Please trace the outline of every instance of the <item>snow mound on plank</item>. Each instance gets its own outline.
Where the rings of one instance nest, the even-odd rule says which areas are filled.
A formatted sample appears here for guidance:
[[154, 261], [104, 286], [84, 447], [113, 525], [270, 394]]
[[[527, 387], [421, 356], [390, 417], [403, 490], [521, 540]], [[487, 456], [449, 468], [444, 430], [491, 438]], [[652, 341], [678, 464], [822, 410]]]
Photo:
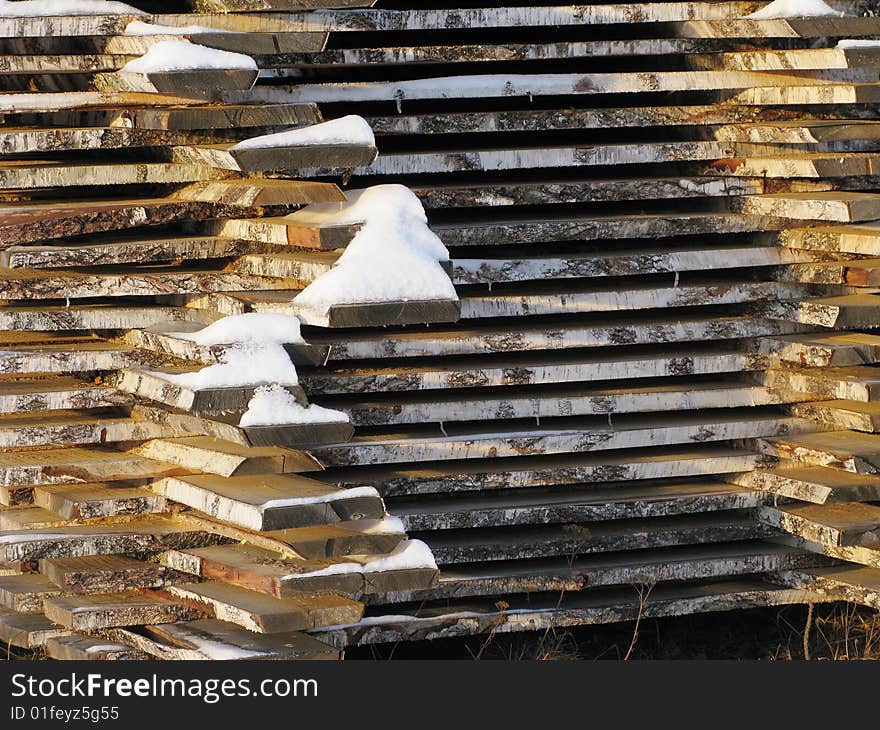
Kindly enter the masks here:
[[133, 36], [176, 35], [202, 34], [205, 33], [236, 33], [236, 31], [199, 25], [171, 26], [152, 23], [148, 23], [138, 20], [134, 20], [126, 26], [123, 34]]
[[269, 344], [304, 344], [300, 329], [300, 322], [297, 318], [280, 314], [255, 312], [225, 317], [196, 332], [171, 332], [169, 336], [190, 341], [202, 346], [208, 347], [223, 344], [251, 342]]
[[255, 385], [298, 385], [298, 378], [296, 369], [284, 347], [276, 343], [241, 343], [227, 349], [219, 356], [220, 362], [194, 372], [178, 374], [157, 373], [153, 374], [179, 386], [196, 391], [216, 388], [243, 387]]
[[33, 17], [56, 16], [109, 15], [147, 15], [142, 11], [124, 3], [105, 0], [23, 0], [15, 3], [8, 0], [0, 0], [0, 17]]
[[289, 391], [278, 385], [258, 388], [249, 403], [248, 409], [242, 416], [239, 425], [243, 427], [256, 426], [270, 426], [304, 424], [349, 423], [348, 416], [343, 412], [325, 408], [314, 404], [304, 408]]
[[342, 562], [330, 565], [325, 568], [305, 573], [292, 574], [284, 577], [293, 579], [359, 573], [371, 573], [386, 572], [398, 570], [427, 569], [437, 570], [437, 564], [429, 547], [423, 542], [419, 540], [404, 540], [387, 556], [371, 560], [363, 564], [354, 562]]
[[808, 17], [837, 16], [841, 14], [822, 0], [775, 0], [767, 6], [745, 17], [749, 19], [762, 20]]
[[448, 250], [427, 225], [427, 217], [419, 199], [402, 185], [382, 185], [364, 190], [346, 193], [346, 203], [309, 206], [291, 215], [288, 219], [310, 225], [344, 225], [358, 223], [362, 226], [331, 270], [321, 275], [293, 300], [300, 309], [326, 315], [333, 305], [426, 300], [458, 300], [455, 289], [441, 263], [449, 260]]
[[142, 56], [127, 63], [121, 70], [127, 72], [144, 74], [183, 71], [212, 70], [245, 70], [258, 71], [257, 65], [253, 58], [244, 54], [230, 52], [194, 44], [186, 40], [167, 40], [156, 43]]
[[240, 142], [233, 146], [231, 150], [246, 150], [282, 147], [294, 147], [316, 145], [347, 145], [375, 147], [375, 139], [371, 126], [361, 117], [354, 114], [338, 119], [313, 125], [255, 137]]

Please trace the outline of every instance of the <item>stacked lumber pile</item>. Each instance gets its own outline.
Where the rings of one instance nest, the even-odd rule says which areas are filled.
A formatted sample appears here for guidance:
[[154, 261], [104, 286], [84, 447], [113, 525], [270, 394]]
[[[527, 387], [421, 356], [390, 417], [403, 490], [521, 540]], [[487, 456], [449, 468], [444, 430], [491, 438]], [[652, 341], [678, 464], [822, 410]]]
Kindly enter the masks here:
[[[831, 545], [843, 532], [824, 529], [802, 483], [780, 487], [779, 471], [798, 479], [791, 443], [833, 444], [831, 430], [870, 426], [867, 384], [878, 361], [876, 252], [880, 199], [876, 194], [879, 22], [866, 3], [838, 3], [828, 17], [749, 19], [764, 3], [687, 2], [525, 7], [496, 4], [448, 11], [395, 2], [394, 9], [317, 12], [298, 16], [304, 27], [320, 23], [333, 32], [324, 53], [304, 53], [257, 90], [266, 101], [316, 101], [325, 115], [362, 114], [378, 134], [379, 159], [353, 176], [351, 187], [403, 181], [422, 198], [433, 228], [451, 250], [453, 277], [461, 297], [461, 322], [441, 327], [307, 333], [308, 341], [331, 346], [325, 366], [303, 372], [303, 385], [316, 402], [348, 412], [357, 431], [352, 441], [311, 449], [341, 487], [369, 479], [410, 532], [430, 545], [442, 570], [438, 587], [369, 601], [369, 624], [315, 633], [341, 646], [593, 623], [724, 608], [853, 597], [846, 584], [880, 585], [834, 559], [871, 563], [863, 545], [880, 525], [875, 478], [840, 473], [827, 457], [809, 480], [815, 494], [854, 505], [825, 507], [829, 525], [852, 513], [850, 536], [864, 543], [857, 550]], [[830, 571], [839, 583], [818, 580]]]
[[[314, 103], [266, 103], [249, 97], [259, 71], [244, 49], [260, 58], [323, 48], [327, 31], [302, 31], [282, 20], [258, 16], [188, 15], [158, 18], [115, 10], [107, 15], [27, 15], [28, 4], [4, 3], [0, 10], [0, 42], [4, 47], [0, 173], [0, 339], [0, 641], [62, 659], [201, 658], [236, 659], [337, 658], [341, 651], [303, 631], [359, 622], [367, 595], [428, 588], [436, 583], [437, 567], [424, 544], [408, 540], [400, 522], [387, 516], [382, 498], [367, 482], [349, 490], [320, 478], [320, 464], [303, 446], [347, 441], [353, 431], [344, 414], [320, 420], [244, 421], [261, 385], [298, 415], [314, 413], [293, 366], [320, 363], [328, 348], [304, 343], [296, 318], [271, 318], [273, 341], [245, 348], [254, 327], [266, 329], [266, 319], [224, 319], [261, 301], [290, 302], [340, 256], [317, 238], [277, 242], [264, 235], [302, 205], [346, 200], [336, 181], [377, 156], [372, 139], [332, 141]], [[210, 30], [200, 34], [207, 45], [187, 42], [172, 29], [151, 35], [124, 34], [130, 23], [184, 24], [196, 21]], [[209, 59], [192, 65], [145, 64], [161, 46]], [[349, 303], [328, 317], [358, 317], [382, 325], [382, 305]], [[297, 272], [254, 273], [253, 264], [271, 258], [301, 262]], [[335, 181], [300, 181], [296, 172], [320, 164]], [[435, 321], [429, 305], [413, 303], [425, 323]]]
[[[745, 19], [766, 3], [746, 1], [425, 8], [415, 3], [272, 0], [194, 0], [189, 14], [0, 16], [1, 112], [0, 319], [0, 424], [0, 639], [62, 658], [332, 658], [350, 646], [844, 598], [875, 605], [879, 482], [870, 384], [880, 353], [875, 335], [880, 199], [874, 192], [880, 145], [878, 73], [880, 22], [860, 0], [834, 2], [835, 16]], [[327, 213], [352, 209], [350, 190], [401, 182], [415, 192], [448, 252], [458, 298], [385, 297], [305, 309], [299, 294], [333, 270], [370, 223]], [[253, 383], [193, 388], [188, 377], [224, 362], [235, 344], [205, 334], [232, 316], [298, 317], [304, 337], [281, 342], [299, 377], [281, 384], [297, 404], [341, 411], [349, 421], [244, 425], [266, 362], [253, 361]], [[366, 118], [378, 142], [234, 148], [242, 140], [354, 115]], [[180, 40], [253, 58], [257, 66], [138, 72], [153, 47]], [[132, 23], [194, 29], [149, 35]]]

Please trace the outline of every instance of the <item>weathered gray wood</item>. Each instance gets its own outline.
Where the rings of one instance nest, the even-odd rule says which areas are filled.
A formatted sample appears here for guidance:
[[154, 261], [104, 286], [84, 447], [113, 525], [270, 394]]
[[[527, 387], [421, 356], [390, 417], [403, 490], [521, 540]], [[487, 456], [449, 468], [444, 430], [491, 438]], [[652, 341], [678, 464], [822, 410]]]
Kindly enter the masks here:
[[[797, 395], [769, 391], [763, 386], [748, 382], [691, 378], [688, 385], [627, 386], [598, 388], [594, 389], [575, 386], [542, 389], [528, 394], [480, 393], [467, 396], [465, 405], [461, 394], [455, 390], [447, 394], [386, 397], [334, 400], [329, 404], [349, 414], [352, 422], [358, 426], [385, 426], [436, 422], [445, 423], [460, 420], [496, 420], [683, 410], [695, 409], [728, 408], [790, 403], [798, 399]], [[321, 443], [315, 437], [311, 443]]]
[[310, 450], [326, 467], [375, 464], [569, 453], [582, 453], [590, 451], [748, 438], [770, 438], [784, 434], [797, 434], [816, 430], [816, 424], [801, 419], [762, 414], [757, 409], [744, 413], [733, 410], [718, 414], [710, 411], [714, 419], [703, 413], [681, 415], [677, 417], [631, 418], [623, 416], [610, 427], [606, 417], [591, 422], [587, 419], [555, 426], [525, 427], [500, 432], [497, 426], [446, 428], [448, 435], [429, 430], [422, 433], [384, 434], [369, 436], [357, 436], [348, 444], [316, 445]]
[[508, 529], [503, 527], [433, 533], [430, 538], [431, 549], [439, 565], [552, 557], [609, 552], [652, 549], [664, 547], [764, 538], [776, 532], [771, 526], [760, 524], [752, 513], [709, 513], [675, 518], [654, 518], [638, 521], [519, 527]]
[[763, 319], [756, 316], [681, 314], [672, 319], [643, 312], [636, 321], [629, 319], [599, 319], [587, 325], [568, 321], [554, 321], [542, 325], [525, 320], [514, 329], [493, 323], [477, 325], [470, 323], [449, 327], [412, 328], [374, 332], [317, 333], [309, 337], [310, 344], [329, 348], [327, 359], [330, 363], [354, 360], [380, 361], [391, 358], [468, 355], [540, 350], [558, 350], [669, 342], [684, 343], [703, 340], [722, 340], [759, 337], [764, 335], [787, 334], [796, 331], [800, 326], [775, 319]]
[[108, 385], [91, 383], [74, 377], [56, 376], [49, 378], [0, 382], [0, 413], [7, 414], [41, 411], [81, 410], [113, 407], [126, 404], [127, 398]]
[[633, 449], [595, 454], [566, 454], [562, 456], [545, 456], [533, 455], [481, 461], [477, 459], [420, 466], [380, 467], [365, 471], [361, 468], [328, 470], [325, 477], [342, 486], [358, 486], [366, 478], [384, 497], [441, 493], [516, 489], [528, 487], [624, 482], [649, 479], [680, 478], [750, 471], [755, 468], [758, 458], [752, 451], [734, 449], [709, 443], [686, 448]]
[[507, 355], [472, 363], [446, 363], [441, 360], [433, 364], [402, 366], [386, 365], [382, 367], [325, 369], [301, 372], [300, 383], [317, 400], [320, 395], [382, 393], [504, 386], [521, 386], [554, 383], [569, 383], [669, 376], [697, 376], [715, 373], [757, 371], [767, 367], [767, 357], [758, 354], [743, 352], [728, 346], [714, 348], [714, 354], [703, 348], [674, 349], [662, 354], [640, 354], [611, 356], [603, 354], [584, 356], [574, 352], [552, 353], [530, 353], [527, 358]]
[[451, 602], [438, 609], [410, 611], [411, 620], [402, 620], [399, 615], [389, 619], [313, 632], [315, 636], [338, 647], [439, 639], [488, 633], [548, 630], [569, 626], [596, 625], [650, 618], [734, 610], [747, 606], [777, 606], [807, 602], [818, 603], [838, 600], [842, 595], [806, 590], [802, 587], [786, 588], [757, 579], [725, 582], [703, 582], [680, 586], [656, 586], [646, 604], [643, 593], [632, 587], [571, 593], [561, 604], [557, 595], [541, 603], [534, 602], [512, 605], [500, 611], [491, 599], [484, 602]]
[[586, 589], [595, 590], [606, 586], [649, 585], [672, 581], [720, 579], [812, 567], [823, 558], [793, 547], [758, 541], [753, 543], [711, 544], [613, 554], [600, 554], [584, 557], [517, 561], [512, 563], [459, 565], [444, 570], [437, 586], [424, 590], [396, 592], [390, 595], [364, 596], [367, 606], [419, 601], [543, 592], [562, 592], [566, 594]]
[[558, 524], [579, 522], [661, 517], [683, 514], [706, 513], [719, 510], [755, 508], [763, 504], [767, 498], [758, 492], [705, 480], [696, 481], [642, 482], [633, 487], [613, 486], [603, 489], [601, 485], [586, 492], [576, 487], [561, 487], [517, 490], [509, 496], [503, 492], [482, 496], [455, 495], [426, 503], [420, 498], [396, 500], [390, 507], [393, 514], [402, 520], [408, 531], [447, 530], [534, 524]]

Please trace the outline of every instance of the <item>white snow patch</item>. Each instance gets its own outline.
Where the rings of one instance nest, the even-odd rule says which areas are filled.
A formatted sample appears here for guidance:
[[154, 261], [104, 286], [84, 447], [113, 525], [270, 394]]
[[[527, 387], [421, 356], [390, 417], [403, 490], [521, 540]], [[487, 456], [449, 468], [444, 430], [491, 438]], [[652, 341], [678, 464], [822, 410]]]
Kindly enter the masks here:
[[828, 5], [822, 0], [774, 0], [769, 5], [745, 17], [749, 19], [762, 20], [809, 17], [838, 16], [843, 15]]
[[296, 147], [300, 146], [342, 144], [366, 146], [375, 146], [375, 139], [371, 126], [361, 117], [354, 114], [337, 119], [309, 126], [251, 138], [238, 143], [230, 149], [235, 150], [243, 150], [282, 147]]
[[843, 50], [861, 48], [880, 48], [880, 40], [862, 39], [843, 39], [838, 42], [836, 47]]
[[94, 92], [55, 92], [57, 93], [15, 94], [0, 94], [0, 112], [12, 113], [26, 111], [45, 111], [58, 110], [99, 105], [106, 105], [107, 101], [105, 97]]
[[193, 649], [199, 651], [207, 657], [213, 660], [242, 660], [257, 657], [264, 656], [264, 652], [254, 651], [245, 649], [208, 638], [200, 634], [187, 629], [184, 624], [178, 623], [177, 627], [176, 639], [183, 639], [189, 643]]
[[222, 344], [256, 342], [280, 344], [290, 343], [304, 344], [300, 329], [300, 323], [297, 318], [281, 314], [253, 312], [225, 317], [196, 332], [170, 332], [168, 336], [186, 340], [208, 347]]
[[0, 0], [0, 17], [33, 17], [56, 16], [111, 15], [146, 15], [147, 13], [124, 3], [105, 0], [23, 0], [15, 3], [8, 0]]
[[395, 570], [420, 569], [436, 569], [437, 565], [430, 549], [425, 543], [419, 540], [404, 540], [388, 556], [368, 562], [364, 567], [364, 573], [377, 572], [385, 572]]
[[121, 70], [125, 72], [145, 74], [167, 72], [201, 70], [257, 70], [257, 65], [253, 58], [244, 54], [230, 52], [194, 44], [186, 40], [167, 40], [156, 43], [142, 56], [127, 63]]
[[360, 223], [361, 227], [331, 270], [321, 275], [293, 300], [303, 310], [325, 316], [333, 305], [418, 300], [458, 300], [452, 281], [439, 263], [449, 259], [448, 250], [427, 225], [427, 218], [420, 201], [410, 190], [400, 185], [381, 185], [363, 190], [346, 193], [347, 202], [309, 206], [289, 216], [290, 220], [310, 225], [348, 225]]
[[262, 510], [273, 508], [277, 508], [310, 504], [322, 504], [345, 499], [350, 499], [364, 497], [379, 497], [378, 492], [372, 487], [365, 486], [338, 490], [324, 495], [308, 497], [288, 498], [269, 500], [262, 505]]
[[249, 403], [247, 411], [242, 415], [239, 425], [243, 427], [254, 426], [268, 426], [298, 424], [342, 423], [348, 423], [349, 419], [345, 413], [312, 404], [307, 407], [302, 406], [289, 391], [278, 385], [273, 385], [258, 388]]
[[356, 520], [336, 523], [336, 526], [344, 529], [348, 529], [360, 532], [364, 534], [400, 534], [406, 532], [403, 522], [398, 517], [387, 515], [380, 520], [370, 519]]
[[432, 553], [426, 544], [419, 540], [405, 540], [400, 543], [394, 551], [387, 556], [370, 561], [364, 564], [353, 562], [347, 562], [337, 563], [316, 571], [287, 575], [282, 580], [347, 574], [385, 572], [396, 570], [419, 569], [436, 569], [437, 566]]
[[134, 20], [125, 27], [124, 35], [135, 36], [174, 35], [184, 35], [210, 33], [235, 33], [238, 32], [227, 29], [196, 25], [176, 26], [171, 26], [146, 22], [138, 20]]
[[132, 647], [121, 644], [100, 644], [96, 645], [91, 645], [85, 649], [86, 653], [91, 654], [106, 652], [119, 652], [131, 650]]
[[294, 386], [298, 384], [298, 376], [294, 365], [285, 349], [281, 345], [273, 343], [241, 343], [226, 349], [220, 356], [220, 362], [195, 372], [176, 374], [154, 372], [150, 374], [194, 391], [215, 388], [238, 387], [273, 384]]

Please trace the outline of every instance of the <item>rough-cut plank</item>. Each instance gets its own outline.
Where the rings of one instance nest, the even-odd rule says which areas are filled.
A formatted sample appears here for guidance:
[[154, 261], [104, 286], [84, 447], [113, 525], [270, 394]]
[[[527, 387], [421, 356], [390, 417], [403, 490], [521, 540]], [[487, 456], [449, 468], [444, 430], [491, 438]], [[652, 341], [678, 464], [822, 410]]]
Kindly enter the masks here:
[[558, 593], [536, 600], [506, 602], [509, 607], [500, 611], [492, 599], [481, 602], [444, 602], [442, 607], [409, 610], [405, 619], [398, 611], [395, 616], [375, 617], [358, 625], [335, 627], [313, 633], [316, 637], [340, 647], [450, 638], [493, 632], [511, 633], [520, 631], [557, 630], [561, 627], [606, 624], [648, 618], [740, 609], [744, 606], [776, 606], [808, 602], [817, 603], [839, 600], [840, 596], [795, 588], [786, 588], [758, 579], [725, 582], [713, 581], [690, 584], [654, 587], [646, 603], [643, 591], [633, 587], [594, 590], [568, 594], [561, 602]]
[[70, 629], [85, 631], [91, 631], [113, 627], [136, 626], [193, 619], [200, 616], [198, 611], [162, 597], [134, 592], [95, 594], [87, 596], [61, 596], [45, 599], [44, 610], [46, 617]]
[[23, 613], [42, 613], [44, 598], [61, 594], [61, 590], [54, 582], [39, 574], [21, 574], [23, 575], [0, 576], [0, 607]]
[[259, 531], [318, 525], [350, 520], [381, 518], [384, 514], [384, 506], [381, 499], [373, 492], [340, 490], [328, 484], [296, 475], [263, 474], [225, 478], [213, 475], [196, 475], [163, 479], [152, 485], [152, 489], [170, 499], [189, 506], [222, 521]]
[[869, 475], [857, 474], [820, 466], [804, 466], [794, 462], [782, 462], [774, 467], [736, 474], [722, 475], [721, 479], [735, 484], [788, 498], [819, 504], [836, 501], [851, 502], [880, 500], [880, 478]]
[[329, 625], [350, 623], [359, 621], [363, 613], [363, 605], [355, 601], [341, 596], [304, 595], [294, 598], [276, 598], [260, 593], [214, 581], [201, 583], [173, 585], [168, 589], [171, 595], [190, 606], [195, 606], [218, 619], [234, 623], [254, 632], [268, 634], [316, 628]]
[[313, 560], [340, 557], [355, 554], [386, 554], [392, 552], [406, 536], [401, 525], [397, 528], [385, 528], [371, 520], [358, 520], [358, 521], [272, 531], [264, 533], [266, 537], [273, 539], [278, 543], [290, 546], [302, 559]]
[[289, 632], [265, 635], [252, 632], [225, 621], [210, 619], [200, 619], [187, 622], [178, 622], [146, 627], [146, 633], [117, 629], [107, 632], [112, 636], [133, 646], [153, 657], [165, 660], [271, 660], [317, 659], [332, 660], [342, 658], [339, 650], [303, 633]]
[[152, 440], [140, 447], [137, 452], [145, 457], [161, 461], [174, 463], [186, 468], [226, 477], [237, 476], [292, 473], [315, 470], [315, 459], [305, 452], [275, 447], [248, 447], [209, 437], [193, 436], [184, 438]]
[[873, 433], [880, 433], [880, 403], [874, 402], [861, 402], [836, 400], [810, 403], [796, 404], [792, 405], [792, 412], [796, 415], [816, 421], [821, 423], [831, 430], [852, 430]]
[[531, 456], [407, 466], [329, 470], [325, 477], [342, 486], [358, 486], [366, 479], [385, 497], [440, 493], [515, 489], [527, 487], [620, 482], [649, 479], [680, 478], [749, 471], [755, 468], [758, 458], [754, 452], [709, 444], [690, 448], [631, 449], [594, 454], [566, 454], [562, 456]]
[[697, 481], [643, 482], [631, 488], [621, 485], [603, 489], [601, 485], [587, 492], [576, 487], [570, 488], [561, 487], [517, 490], [511, 495], [502, 492], [489, 495], [468, 496], [458, 495], [425, 503], [423, 499], [395, 500], [389, 509], [401, 520], [408, 531], [465, 529], [530, 524], [548, 524], [656, 517], [758, 507], [766, 501], [766, 497], [758, 492], [706, 480]]
[[159, 514], [167, 511], [167, 504], [164, 498], [145, 489], [140, 485], [129, 486], [124, 483], [98, 483], [70, 485], [47, 485], [35, 486], [33, 492], [34, 504], [73, 520], [102, 518], [127, 515]]
[[162, 586], [174, 575], [161, 564], [136, 560], [122, 556], [91, 555], [84, 557], [52, 558], [39, 560], [39, 570], [51, 582], [69, 592], [80, 593], [115, 593], [134, 589], [157, 588]]
[[428, 461], [589, 452], [600, 450], [752, 438], [762, 438], [815, 431], [816, 425], [800, 419], [760, 413], [756, 408], [743, 413], [731, 408], [711, 418], [705, 413], [664, 418], [660, 416], [646, 417], [622, 416], [610, 427], [606, 417], [593, 422], [586, 418], [577, 419], [562, 426], [523, 427], [500, 432], [496, 426], [446, 428], [448, 436], [432, 429], [419, 433], [363, 435], [348, 443], [313, 447], [312, 452], [326, 467]]
[[188, 471], [176, 465], [159, 462], [108, 448], [86, 448], [46, 449], [38, 451], [16, 452], [9, 451], [0, 453], [0, 487], [20, 487], [46, 484], [95, 483], [109, 481], [126, 481], [182, 474]]
[[773, 438], [759, 441], [759, 446], [768, 454], [806, 464], [829, 467], [859, 474], [874, 474], [880, 471], [880, 436], [850, 431], [832, 431], [816, 433], [803, 433], [784, 438]]
[[71, 632], [65, 627], [55, 623], [41, 613], [21, 613], [0, 607], [0, 641], [10, 645], [27, 649], [34, 649], [44, 645], [49, 638], [67, 635]]
[[385, 610], [392, 610], [389, 604], [472, 597], [544, 592], [571, 592], [604, 587], [662, 583], [668, 581], [689, 581], [726, 578], [811, 567], [824, 563], [823, 557], [792, 547], [768, 542], [755, 542], [661, 548], [617, 554], [600, 554], [578, 558], [562, 558], [454, 566], [444, 570], [437, 586], [424, 590], [396, 592], [392, 594], [363, 597], [367, 606], [380, 605]]
[[637, 520], [617, 520], [608, 522], [553, 525], [522, 526], [440, 531], [425, 536], [439, 565], [526, 559], [636, 550], [764, 538], [777, 533], [774, 528], [757, 520], [753, 511], [739, 512], [722, 512]]
[[0, 564], [13, 564], [27, 563], [34, 567], [40, 559], [50, 558], [121, 554], [146, 556], [179, 547], [201, 547], [225, 541], [222, 536], [176, 522], [168, 518], [150, 517], [126, 523], [56, 527], [44, 530], [0, 531]]
[[880, 545], [880, 507], [874, 505], [850, 502], [816, 505], [798, 505], [781, 507], [763, 506], [758, 511], [759, 518], [798, 537], [823, 545], [829, 545], [833, 547], [862, 546], [875, 549]]
[[127, 644], [113, 642], [106, 639], [78, 634], [72, 634], [68, 636], [61, 636], [49, 638], [45, 644], [45, 651], [52, 659], [74, 661], [106, 661], [145, 660], [149, 658], [147, 654]]

